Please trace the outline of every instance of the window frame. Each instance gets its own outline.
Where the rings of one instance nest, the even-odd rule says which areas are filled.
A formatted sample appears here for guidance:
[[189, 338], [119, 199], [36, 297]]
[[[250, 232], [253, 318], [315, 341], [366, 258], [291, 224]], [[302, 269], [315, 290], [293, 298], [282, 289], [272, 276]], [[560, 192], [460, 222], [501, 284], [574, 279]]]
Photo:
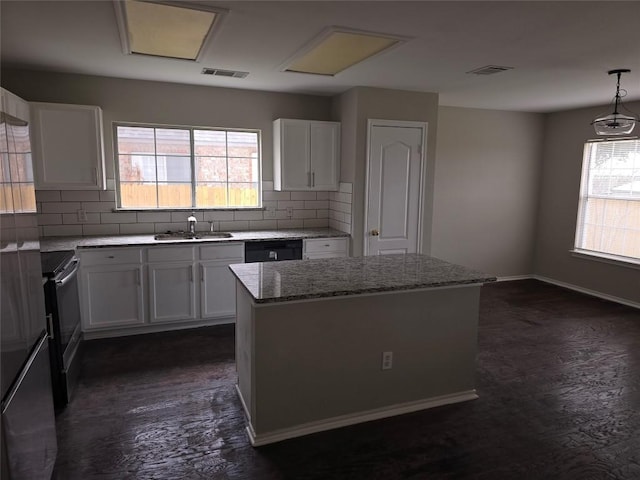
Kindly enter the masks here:
[[[262, 177], [263, 173], [262, 164], [262, 130], [258, 129], [200, 126], [132, 122], [113, 121], [112, 124], [115, 192], [116, 200], [116, 211], [141, 212], [204, 211], [238, 211], [263, 210], [262, 185]], [[121, 185], [119, 157], [118, 127], [136, 127], [143, 128], [187, 130], [189, 133], [191, 177], [190, 181], [192, 190], [191, 194], [192, 206], [188, 207], [123, 207], [121, 200]], [[195, 206], [197, 193], [196, 188], [196, 160], [194, 134], [196, 130], [208, 131], [237, 132], [248, 132], [257, 134], [257, 197], [258, 201], [256, 206], [213, 206], [209, 207]], [[227, 178], [226, 185], [230, 183]], [[158, 157], [157, 153], [153, 156]]]
[[624, 197], [624, 194], [619, 197], [594, 194], [589, 195], [590, 165], [590, 158], [587, 157], [588, 150], [591, 149], [593, 144], [627, 141], [636, 141], [640, 142], [637, 137], [626, 137], [622, 138], [618, 138], [596, 139], [588, 140], [584, 143], [579, 190], [578, 207], [575, 229], [574, 248], [569, 251], [574, 257], [602, 262], [632, 268], [640, 268], [640, 257], [627, 256], [600, 250], [591, 250], [582, 247], [585, 230], [585, 221], [588, 199], [591, 198], [603, 198], [620, 200], [624, 200], [630, 202], [640, 202], [640, 197], [636, 199], [631, 196]]

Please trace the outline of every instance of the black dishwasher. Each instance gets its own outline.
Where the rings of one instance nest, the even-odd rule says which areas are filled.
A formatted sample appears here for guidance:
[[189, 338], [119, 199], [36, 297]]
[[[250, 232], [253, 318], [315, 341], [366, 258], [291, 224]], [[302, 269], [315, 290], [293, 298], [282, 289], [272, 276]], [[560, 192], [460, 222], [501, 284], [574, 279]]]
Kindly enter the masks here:
[[271, 240], [269, 241], [251, 241], [245, 242], [245, 263], [278, 261], [302, 259], [302, 240]]

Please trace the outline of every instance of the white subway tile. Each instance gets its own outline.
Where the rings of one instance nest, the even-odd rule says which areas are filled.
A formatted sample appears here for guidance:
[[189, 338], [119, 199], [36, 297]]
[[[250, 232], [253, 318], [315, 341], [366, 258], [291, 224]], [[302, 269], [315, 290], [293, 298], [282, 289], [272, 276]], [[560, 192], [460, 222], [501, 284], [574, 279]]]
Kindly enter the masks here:
[[303, 228], [304, 224], [302, 219], [291, 219], [287, 220], [277, 220], [277, 228], [280, 229], [301, 228]]
[[272, 181], [262, 181], [262, 188], [263, 192], [268, 191], [273, 191], [274, 187], [274, 182]]
[[38, 224], [42, 226], [45, 225], [62, 225], [62, 214], [38, 214]]
[[263, 200], [266, 201], [283, 201], [290, 200], [290, 192], [270, 191], [267, 191], [263, 192]]
[[303, 220], [304, 224], [303, 223], [303, 228], [325, 228], [329, 226], [329, 219], [319, 219], [315, 218], [317, 219], [305, 219]]
[[228, 211], [210, 211], [204, 212], [204, 221], [232, 221], [234, 218], [234, 212], [230, 210]]
[[291, 192], [291, 200], [315, 200], [317, 199], [317, 195], [315, 191], [310, 192], [306, 192], [302, 191], [300, 192]]
[[263, 215], [263, 211], [259, 210], [260, 211], [234, 211], [234, 220], [244, 220], [255, 221], [264, 219]]
[[82, 236], [82, 225], [57, 225], [55, 226], [43, 226], [43, 236], [47, 237], [54, 236]]
[[249, 230], [273, 230], [277, 229], [277, 221], [272, 219], [268, 220], [249, 221]]
[[81, 207], [81, 203], [77, 202], [50, 202], [42, 204], [42, 213], [76, 213]]
[[352, 188], [353, 184], [351, 183], [341, 182], [339, 185], [339, 191], [341, 192], [348, 193], [352, 193]]
[[120, 234], [151, 234], [155, 233], [155, 225], [152, 223], [138, 223], [134, 224], [120, 224]]
[[250, 229], [249, 228], [249, 221], [220, 221], [220, 231], [246, 230]]
[[187, 227], [187, 218], [192, 215], [196, 218], [198, 222], [204, 221], [204, 214], [205, 213], [201, 212], [181, 211], [179, 212], [171, 212], [171, 222], [174, 223], [184, 222], [185, 226], [185, 230]]
[[334, 210], [346, 213], [351, 213], [351, 204], [349, 204], [338, 202], [331, 202], [330, 206], [329, 207], [330, 210]]
[[137, 223], [137, 217], [136, 212], [111, 212], [107, 213], [101, 213], [101, 223], [104, 224], [129, 223]]
[[277, 220], [284, 219], [289, 219], [289, 218], [287, 210], [276, 210], [276, 214], [275, 219], [279, 219]]
[[82, 209], [88, 212], [112, 212], [115, 206], [112, 202], [82, 202]]
[[288, 208], [299, 209], [303, 209], [304, 207], [305, 202], [303, 201], [278, 201], [278, 209], [284, 209]]
[[329, 224], [330, 228], [336, 229], [336, 230], [347, 233], [351, 234], [351, 228], [350, 224], [343, 223], [333, 219], [330, 219]]
[[77, 202], [88, 201], [100, 201], [100, 191], [71, 191], [61, 191], [61, 200], [64, 202], [68, 202], [73, 201]]
[[325, 200], [329, 199], [329, 195], [333, 192], [322, 191], [318, 191], [317, 193], [316, 191], [316, 199], [319, 200]]
[[82, 225], [83, 235], [120, 235], [120, 226], [117, 224], [95, 224], [93, 225]]
[[319, 209], [317, 210], [316, 211], [316, 217], [319, 218], [329, 218], [329, 210], [327, 209]]
[[344, 222], [345, 216], [346, 215], [344, 212], [340, 212], [336, 210], [329, 210], [329, 218]]
[[116, 196], [116, 192], [113, 190], [108, 190], [104, 191], [100, 191], [99, 199], [100, 201], [104, 201], [113, 202], [115, 207]]
[[167, 222], [171, 222], [171, 212], [137, 212], [137, 219], [138, 223], [150, 223]]
[[293, 212], [293, 216], [292, 218], [296, 219], [317, 218], [317, 215], [316, 210], [295, 210], [294, 208]]
[[169, 231], [184, 231], [185, 227], [184, 223], [176, 223], [165, 222], [161, 223], [155, 223], [155, 233], [163, 233]]
[[329, 207], [329, 201], [327, 200], [319, 200], [315, 201], [305, 201], [304, 203], [304, 207], [302, 208], [309, 209], [328, 209]]
[[277, 201], [263, 201], [263, 207], [265, 210], [269, 208], [277, 209]]
[[61, 201], [61, 192], [56, 190], [36, 190], [36, 202], [57, 202]]
[[344, 218], [344, 222], [348, 224], [351, 224], [352, 222], [352, 215], [350, 214], [345, 214]]
[[62, 214], [62, 224], [99, 224], [101, 220], [100, 217], [100, 213], [86, 213], [87, 219], [86, 221], [81, 222], [78, 220], [78, 216], [77, 212], [75, 213], [68, 213]]

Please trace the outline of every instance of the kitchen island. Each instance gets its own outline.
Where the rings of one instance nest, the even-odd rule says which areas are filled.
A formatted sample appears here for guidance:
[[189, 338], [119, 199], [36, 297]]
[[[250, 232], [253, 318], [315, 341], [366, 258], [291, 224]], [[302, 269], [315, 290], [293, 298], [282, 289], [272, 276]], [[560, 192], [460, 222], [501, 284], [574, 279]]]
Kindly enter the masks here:
[[247, 431], [253, 445], [258, 446], [320, 431], [451, 403], [477, 398], [474, 385], [478, 314], [480, 289], [483, 283], [495, 281], [494, 277], [431, 257], [417, 254], [391, 255], [229, 265], [236, 278], [236, 357], [238, 377], [237, 389], [248, 419]]

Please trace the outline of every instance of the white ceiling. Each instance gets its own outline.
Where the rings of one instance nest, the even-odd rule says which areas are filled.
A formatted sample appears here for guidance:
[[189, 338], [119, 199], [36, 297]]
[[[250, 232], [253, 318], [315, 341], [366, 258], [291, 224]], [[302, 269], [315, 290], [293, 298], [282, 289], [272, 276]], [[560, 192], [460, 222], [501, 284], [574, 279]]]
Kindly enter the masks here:
[[[441, 105], [539, 112], [547, 112], [609, 103], [615, 91], [615, 78], [607, 75], [608, 69], [629, 68], [633, 71], [623, 76], [621, 86], [629, 91], [626, 101], [640, 100], [640, 1], [634, 1], [353, 1], [211, 1], [199, 2], [229, 9], [221, 27], [200, 63], [123, 54], [112, 1], [48, 1], [1, 1], [0, 6], [2, 66], [235, 88], [328, 95], [334, 95], [355, 86], [367, 86], [439, 93]], [[407, 43], [346, 70], [332, 78], [279, 71], [279, 67], [295, 52], [329, 25], [413, 37]], [[250, 72], [244, 80], [201, 75], [203, 66]], [[509, 71], [489, 76], [476, 76], [464, 72], [490, 64], [515, 67]]]

